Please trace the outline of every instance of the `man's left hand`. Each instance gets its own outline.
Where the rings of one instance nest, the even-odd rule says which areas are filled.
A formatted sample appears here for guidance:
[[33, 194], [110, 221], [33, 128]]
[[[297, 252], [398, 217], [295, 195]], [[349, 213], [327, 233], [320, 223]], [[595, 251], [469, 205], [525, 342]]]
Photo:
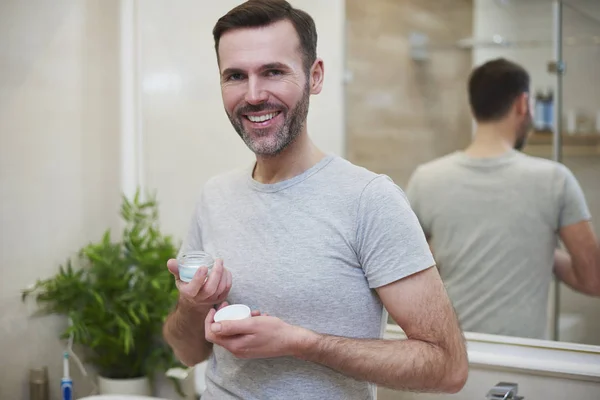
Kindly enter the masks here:
[[268, 358], [286, 356], [293, 356], [301, 350], [301, 346], [313, 337], [314, 333], [306, 329], [286, 323], [278, 318], [254, 312], [252, 317], [244, 320], [226, 320], [218, 323], [214, 322], [214, 316], [216, 312], [213, 308], [207, 316], [205, 322], [205, 335], [207, 341], [223, 347], [239, 358], [245, 359], [260, 358]]

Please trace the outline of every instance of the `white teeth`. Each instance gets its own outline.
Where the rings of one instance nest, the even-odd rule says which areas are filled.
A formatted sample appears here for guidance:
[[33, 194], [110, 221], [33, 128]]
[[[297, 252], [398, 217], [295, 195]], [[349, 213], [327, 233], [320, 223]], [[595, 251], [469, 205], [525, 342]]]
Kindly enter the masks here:
[[271, 113], [260, 116], [251, 116], [249, 115], [247, 116], [250, 121], [255, 122], [263, 122], [271, 119], [277, 115], [279, 113], [277, 112], [273, 113]]

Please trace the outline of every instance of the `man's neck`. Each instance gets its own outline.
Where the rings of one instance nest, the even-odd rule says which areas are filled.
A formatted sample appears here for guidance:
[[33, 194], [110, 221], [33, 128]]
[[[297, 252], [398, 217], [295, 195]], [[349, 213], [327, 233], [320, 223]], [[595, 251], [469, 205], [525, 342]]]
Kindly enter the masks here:
[[257, 156], [256, 164], [253, 173], [253, 178], [257, 181], [264, 184], [271, 184], [283, 181], [299, 175], [319, 162], [325, 155], [322, 151], [315, 146], [306, 133], [302, 133], [285, 149], [281, 153], [276, 156], [270, 157], [265, 157]]
[[496, 124], [482, 124], [477, 127], [473, 141], [464, 151], [469, 156], [477, 158], [496, 157], [514, 149], [514, 144], [515, 140], [514, 133], [511, 133], [511, 129], [500, 123]]

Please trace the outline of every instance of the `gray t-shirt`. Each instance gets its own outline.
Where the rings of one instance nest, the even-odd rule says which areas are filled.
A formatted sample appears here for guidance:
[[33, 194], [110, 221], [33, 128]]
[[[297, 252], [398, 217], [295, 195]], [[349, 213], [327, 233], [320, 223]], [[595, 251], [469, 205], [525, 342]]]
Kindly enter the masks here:
[[553, 272], [553, 253], [558, 244], [558, 231], [561, 227], [591, 218], [581, 188], [573, 175], [563, 164], [530, 156], [512, 150], [501, 156], [492, 158], [472, 158], [461, 152], [456, 152], [418, 167], [407, 186], [406, 193], [431, 244], [440, 273], [465, 331], [545, 339], [547, 335], [547, 310], [549, 289]]
[[[433, 266], [434, 261], [419, 223], [404, 194], [387, 176], [375, 174], [336, 156], [328, 155], [310, 169], [295, 177], [275, 184], [262, 184], [252, 179], [252, 168], [246, 168], [213, 178], [204, 186], [196, 208], [188, 237], [181, 251], [202, 249], [223, 258], [225, 267], [232, 271], [233, 283], [228, 299], [229, 303], [242, 303], [283, 320], [321, 333], [354, 338], [382, 338], [387, 316], [374, 289]], [[375, 398], [375, 387], [365, 382], [359, 382], [323, 366], [289, 357], [247, 360], [238, 359], [222, 347], [215, 346], [207, 368], [207, 387], [202, 400], [253, 399], [327, 399], [362, 400]]]

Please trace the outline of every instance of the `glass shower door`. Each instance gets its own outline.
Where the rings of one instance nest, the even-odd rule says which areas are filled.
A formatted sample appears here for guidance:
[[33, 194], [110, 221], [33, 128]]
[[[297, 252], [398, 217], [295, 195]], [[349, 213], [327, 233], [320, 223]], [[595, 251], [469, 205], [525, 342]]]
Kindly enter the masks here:
[[[582, 188], [595, 226], [596, 234], [600, 236], [600, 159], [600, 2], [584, 0], [555, 1], [555, 27], [557, 60], [564, 62], [564, 72], [560, 74], [561, 64], [557, 64], [557, 93], [554, 156], [572, 171]], [[555, 334], [557, 340], [600, 345], [600, 299], [578, 293], [563, 284], [555, 284], [556, 316]]]

